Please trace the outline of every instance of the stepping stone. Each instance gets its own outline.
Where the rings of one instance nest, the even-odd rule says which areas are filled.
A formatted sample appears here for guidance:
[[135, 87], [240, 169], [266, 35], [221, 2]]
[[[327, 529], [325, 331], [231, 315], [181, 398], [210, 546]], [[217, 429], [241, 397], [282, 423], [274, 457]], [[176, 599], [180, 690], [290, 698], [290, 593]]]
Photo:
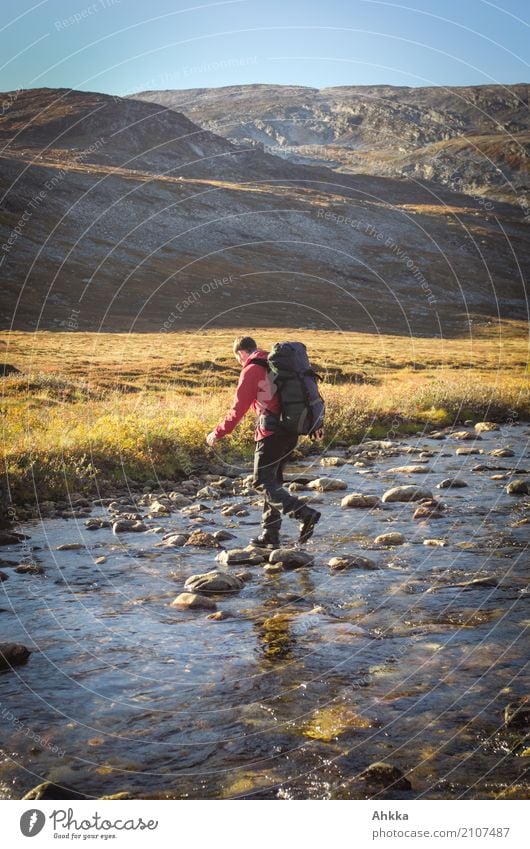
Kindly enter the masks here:
[[530, 482], [520, 479], [512, 480], [506, 487], [507, 494], [512, 495], [521, 495], [530, 494]]
[[343, 490], [347, 488], [346, 482], [337, 478], [322, 477], [311, 481], [308, 485], [308, 488], [322, 492]]
[[420, 503], [413, 515], [413, 519], [436, 518], [443, 518], [445, 509], [442, 504], [434, 499], [427, 499], [424, 503]]
[[184, 592], [180, 594], [172, 601], [170, 606], [182, 609], [201, 609], [216, 610], [217, 606], [209, 597], [189, 592]]
[[404, 502], [419, 501], [423, 499], [432, 499], [432, 493], [427, 489], [414, 485], [406, 485], [402, 486], [398, 486], [386, 491], [382, 498], [382, 502]]
[[335, 556], [328, 561], [328, 565], [332, 571], [341, 571], [354, 568], [359, 569], [375, 570], [380, 568], [374, 561], [364, 556], [355, 554], [357, 555], [349, 555]]
[[388, 469], [388, 473], [411, 474], [422, 474], [430, 471], [429, 467], [425, 465], [411, 465], [405, 466], [396, 467]]
[[361, 493], [352, 493], [343, 497], [341, 501], [341, 508], [371, 508], [380, 504], [381, 502], [380, 498], [374, 495], [365, 495]]
[[10, 669], [11, 667], [23, 664], [27, 661], [31, 652], [27, 647], [21, 644], [13, 643], [0, 643], [0, 670]]
[[379, 535], [374, 539], [374, 543], [378, 545], [388, 546], [401, 545], [405, 543], [405, 538], [403, 534], [398, 532], [390, 532], [383, 534]]
[[479, 422], [474, 425], [476, 433], [495, 431], [499, 431], [500, 429], [498, 424], [493, 422], [483, 421], [484, 422]]
[[220, 548], [220, 544], [213, 534], [199, 530], [194, 530], [189, 536], [187, 540], [184, 544], [186, 546], [191, 546], [211, 548]]
[[438, 484], [437, 483], [437, 488], [441, 489], [452, 488], [461, 488], [469, 486], [466, 482], [461, 479], [455, 478], [448, 478], [443, 480]]
[[312, 565], [314, 561], [313, 555], [305, 551], [297, 549], [281, 548], [271, 551], [269, 557], [269, 564], [281, 564], [282, 568], [287, 570]]
[[335, 456], [333, 457], [323, 457], [320, 461], [320, 465], [330, 467], [336, 467], [341, 466], [345, 464], [344, 458]]
[[223, 565], [256, 565], [263, 562], [266, 558], [266, 554], [258, 552], [250, 545], [249, 548], [240, 548], [224, 550], [216, 556], [216, 560]]
[[223, 593], [236, 592], [243, 588], [244, 584], [240, 579], [233, 575], [214, 570], [210, 572], [190, 576], [185, 583], [185, 589], [194, 593]]
[[515, 452], [511, 449], [506, 447], [504, 448], [500, 448], [494, 449], [488, 452], [489, 456], [500, 457], [511, 457], [515, 456]]

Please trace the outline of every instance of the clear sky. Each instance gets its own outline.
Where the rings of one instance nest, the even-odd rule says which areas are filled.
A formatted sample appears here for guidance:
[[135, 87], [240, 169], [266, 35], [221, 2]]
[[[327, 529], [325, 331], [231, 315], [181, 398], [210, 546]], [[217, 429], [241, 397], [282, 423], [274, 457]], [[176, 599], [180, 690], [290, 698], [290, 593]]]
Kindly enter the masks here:
[[0, 91], [24, 88], [63, 87], [123, 95], [146, 89], [190, 88], [259, 83], [292, 84], [317, 87], [377, 84], [410, 85], [462, 85], [528, 82], [530, 4], [525, 0], [410, 0], [403, 4], [392, 0], [223, 0], [214, 3], [195, 0], [5, 0], [0, 0]]

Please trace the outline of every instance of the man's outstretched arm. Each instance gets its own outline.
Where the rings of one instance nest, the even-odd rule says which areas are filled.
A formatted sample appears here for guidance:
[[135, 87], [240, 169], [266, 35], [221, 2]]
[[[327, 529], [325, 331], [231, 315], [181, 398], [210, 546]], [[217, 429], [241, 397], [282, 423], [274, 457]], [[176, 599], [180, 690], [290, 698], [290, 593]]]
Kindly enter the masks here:
[[253, 366], [252, 365], [242, 371], [236, 391], [233, 404], [224, 421], [216, 426], [212, 432], [208, 434], [206, 441], [211, 446], [216, 441], [231, 433], [244, 416], [257, 396], [258, 383], [262, 376], [262, 369], [259, 365]]

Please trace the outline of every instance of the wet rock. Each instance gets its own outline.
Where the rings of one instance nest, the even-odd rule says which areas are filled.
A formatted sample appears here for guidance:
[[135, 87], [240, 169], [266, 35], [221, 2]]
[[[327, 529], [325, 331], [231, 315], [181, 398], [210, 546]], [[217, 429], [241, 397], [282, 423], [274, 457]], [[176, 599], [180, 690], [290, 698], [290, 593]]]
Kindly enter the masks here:
[[22, 797], [22, 800], [69, 800], [67, 799], [78, 800], [92, 798], [85, 795], [72, 788], [66, 786], [62, 786], [49, 781], [45, 781], [34, 788]]
[[375, 544], [384, 546], [388, 546], [401, 545], [405, 543], [405, 538], [403, 534], [398, 532], [389, 532], [377, 536], [374, 541]]
[[464, 591], [485, 588], [494, 588], [500, 585], [500, 579], [492, 577], [482, 577], [460, 582], [441, 584], [433, 586], [427, 589], [425, 593], [430, 593], [445, 589], [459, 588]]
[[211, 613], [206, 616], [207, 619], [213, 621], [221, 621], [232, 617], [232, 615], [226, 611], [220, 610], [215, 612]]
[[413, 515], [413, 519], [422, 519], [431, 518], [429, 519], [443, 518], [445, 509], [441, 503], [435, 499], [430, 498], [420, 502]]
[[197, 516], [205, 512], [212, 512], [210, 507], [201, 503], [196, 503], [182, 509], [181, 514], [192, 517]]
[[4, 572], [2, 571], [0, 571], [0, 582], [3, 582], [8, 579], [9, 576]]
[[451, 433], [451, 437], [455, 439], [462, 440], [477, 440], [481, 437], [474, 431], [467, 430], [465, 431], [458, 431]]
[[225, 530], [219, 530], [213, 533], [214, 538], [220, 542], [235, 538], [235, 534]]
[[170, 606], [182, 609], [201, 609], [216, 610], [216, 604], [209, 597], [198, 594], [188, 592], [184, 592], [180, 594], [172, 601]]
[[348, 449], [349, 453], [354, 455], [368, 451], [378, 451], [390, 449], [394, 447], [396, 444], [389, 440], [367, 440], [359, 445], [351, 445]]
[[353, 730], [371, 728], [375, 724], [372, 720], [362, 715], [346, 704], [331, 704], [317, 709], [308, 720], [304, 722], [300, 730], [305, 737], [324, 742], [330, 742], [338, 738], [341, 734]]
[[436, 489], [458, 489], [462, 487], [467, 486], [467, 483], [460, 478], [444, 478], [440, 483], [436, 484]]
[[467, 456], [481, 453], [480, 449], [472, 447], [461, 447], [456, 449], [456, 455], [461, 456]]
[[129, 532], [143, 532], [149, 529], [142, 521], [127, 519], [118, 519], [113, 525], [112, 530], [114, 534]]
[[212, 486], [206, 486], [197, 491], [196, 497], [200, 498], [204, 498], [217, 499], [221, 496], [218, 490]]
[[435, 538], [423, 539], [423, 545], [435, 547], [444, 547], [447, 545], [447, 541], [443, 539]]
[[277, 563], [273, 564], [267, 563], [264, 567], [264, 572], [269, 575], [275, 575], [280, 573], [284, 571], [283, 567], [281, 563]]
[[181, 509], [192, 504], [192, 500], [188, 497], [179, 492], [171, 491], [168, 496], [174, 509]]
[[184, 545], [187, 546], [193, 546], [207, 548], [220, 548], [220, 543], [214, 536], [212, 533], [205, 532], [197, 529], [197, 530], [192, 531]]
[[242, 589], [244, 585], [240, 579], [233, 575], [219, 571], [214, 570], [209, 572], [190, 576], [185, 583], [185, 589], [190, 592], [207, 594], [212, 593], [229, 593], [236, 592]]
[[112, 524], [108, 520], [101, 518], [93, 518], [86, 519], [85, 523], [85, 527], [89, 530], [97, 530], [105, 528], [110, 528]]
[[216, 556], [216, 560], [223, 565], [256, 565], [263, 562], [266, 558], [266, 554], [257, 552], [253, 547], [249, 546], [248, 548], [240, 548], [224, 550]]
[[185, 545], [189, 538], [190, 534], [188, 533], [173, 533], [163, 537], [162, 542], [157, 544], [158, 546], [169, 547], [181, 547]]
[[385, 492], [382, 498], [382, 502], [404, 502], [419, 501], [423, 499], [432, 499], [432, 495], [430, 491], [419, 486], [413, 485], [405, 485], [391, 488]]
[[232, 505], [227, 505], [221, 509], [221, 514], [225, 516], [245, 516], [249, 515], [249, 511], [247, 510], [245, 505], [241, 504], [234, 504]]
[[428, 434], [427, 433], [428, 438], [436, 440], [442, 440], [446, 439], [446, 434], [442, 431], [435, 431]]
[[14, 571], [20, 574], [43, 575], [45, 571], [41, 565], [34, 562], [23, 562], [16, 567]]
[[423, 474], [430, 471], [429, 467], [425, 465], [406, 465], [404, 466], [400, 466], [388, 469], [388, 473], [411, 474]]
[[101, 565], [107, 562], [107, 557], [104, 555], [95, 558], [94, 563], [97, 565]]
[[57, 546], [56, 550], [61, 551], [78, 550], [86, 547], [83, 543], [79, 543], [65, 543]]
[[27, 647], [21, 644], [13, 643], [0, 643], [0, 670], [10, 669], [12, 667], [23, 664], [27, 661], [31, 652]]
[[497, 448], [490, 451], [487, 453], [491, 456], [498, 457], [511, 457], [515, 456], [515, 452], [510, 448], [505, 447], [501, 448]]
[[348, 569], [360, 569], [375, 570], [380, 568], [373, 560], [361, 555], [344, 555], [340, 556], [335, 556], [328, 561], [328, 565], [332, 571], [342, 571]]
[[512, 495], [521, 495], [530, 494], [530, 482], [521, 479], [517, 479], [512, 481], [506, 486], [506, 490], [507, 494]]
[[494, 431], [499, 431], [500, 429], [498, 424], [494, 422], [484, 421], [480, 422], [477, 422], [474, 426], [476, 432], [478, 433]]
[[322, 457], [320, 461], [320, 465], [328, 467], [337, 467], [341, 466], [345, 464], [344, 458], [336, 456], [329, 457]]
[[390, 788], [393, 790], [407, 790], [411, 789], [411, 783], [398, 768], [385, 762], [374, 762], [362, 772], [359, 777], [368, 784], [378, 787]]
[[322, 477], [311, 481], [308, 485], [308, 488], [322, 492], [343, 490], [347, 488], [346, 482], [337, 478]]
[[313, 555], [305, 551], [297, 549], [279, 548], [270, 552], [269, 559], [269, 564], [281, 564], [282, 568], [288, 570], [312, 565], [314, 561]]
[[170, 515], [171, 511], [170, 503], [163, 503], [159, 500], [154, 500], [149, 506], [149, 511], [150, 515], [154, 517], [161, 516], [165, 516]]
[[360, 493], [351, 493], [351, 494], [344, 496], [341, 501], [341, 508], [371, 508], [379, 505], [381, 502], [380, 498], [374, 495], [367, 495]]
[[504, 709], [504, 722], [506, 726], [513, 728], [524, 728], [530, 724], [530, 699], [528, 696], [524, 696], [508, 704]]

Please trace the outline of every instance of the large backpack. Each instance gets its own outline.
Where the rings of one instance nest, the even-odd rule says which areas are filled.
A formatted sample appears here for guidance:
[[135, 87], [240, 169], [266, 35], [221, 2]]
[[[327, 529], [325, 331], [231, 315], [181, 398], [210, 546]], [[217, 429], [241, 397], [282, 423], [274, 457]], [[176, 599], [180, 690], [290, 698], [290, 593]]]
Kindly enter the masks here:
[[300, 342], [282, 342], [274, 345], [266, 360], [262, 359], [253, 360], [253, 362], [265, 366], [270, 373], [277, 390], [281, 407], [278, 424], [282, 430], [301, 435], [312, 435], [323, 426], [325, 411], [325, 403], [319, 392], [317, 382], [321, 378], [312, 368], [308, 358], [306, 346]]

